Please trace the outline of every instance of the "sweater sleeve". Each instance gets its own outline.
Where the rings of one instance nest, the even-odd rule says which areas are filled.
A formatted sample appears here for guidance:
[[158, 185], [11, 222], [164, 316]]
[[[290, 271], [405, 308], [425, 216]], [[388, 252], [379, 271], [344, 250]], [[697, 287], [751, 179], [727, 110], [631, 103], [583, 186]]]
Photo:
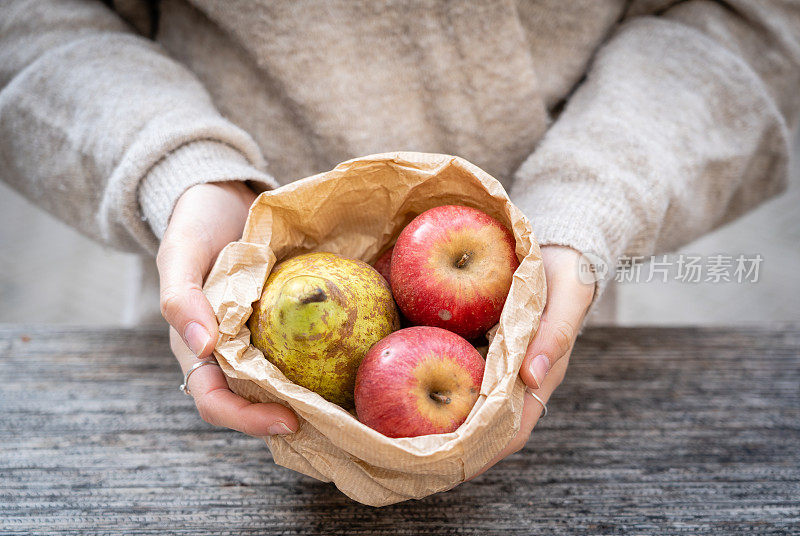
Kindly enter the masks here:
[[[627, 19], [598, 52], [591, 68], [544, 139], [517, 172], [510, 196], [530, 217], [539, 243], [571, 246], [613, 269], [619, 256], [649, 255], [669, 251], [738, 216], [786, 188], [791, 129], [795, 125], [800, 107], [800, 38], [798, 5], [784, 7], [772, 2], [727, 2], [734, 7], [723, 7], [711, 2], [689, 1], [653, 15], [634, 2]], [[598, 296], [608, 278], [598, 282]]]
[[252, 137], [219, 115], [206, 91], [192, 73], [166, 55], [155, 43], [137, 34], [100, 1], [62, 0], [5, 0], [0, 10], [0, 177], [40, 207], [93, 238], [120, 249], [154, 252], [177, 198], [191, 185], [203, 182], [233, 180], [254, 180], [269, 188], [276, 184], [264, 171], [264, 159]]

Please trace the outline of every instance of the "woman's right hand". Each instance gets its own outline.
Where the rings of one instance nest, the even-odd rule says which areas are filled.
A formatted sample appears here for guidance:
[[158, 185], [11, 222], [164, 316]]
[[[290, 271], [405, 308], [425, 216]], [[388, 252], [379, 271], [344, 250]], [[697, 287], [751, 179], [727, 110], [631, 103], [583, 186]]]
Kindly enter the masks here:
[[[161, 312], [170, 325], [170, 344], [184, 374], [195, 364], [211, 355], [218, 337], [218, 328], [215, 315], [202, 290], [204, 280], [221, 250], [229, 243], [241, 238], [248, 211], [256, 194], [241, 182], [200, 184], [189, 188], [177, 202], [158, 252], [157, 263], [160, 280]], [[257, 437], [293, 433], [299, 426], [297, 418], [291, 410], [279, 404], [269, 403], [252, 403], [229, 390], [224, 374], [217, 365], [201, 366], [192, 373], [187, 386], [201, 416], [208, 423], [233, 429]]]

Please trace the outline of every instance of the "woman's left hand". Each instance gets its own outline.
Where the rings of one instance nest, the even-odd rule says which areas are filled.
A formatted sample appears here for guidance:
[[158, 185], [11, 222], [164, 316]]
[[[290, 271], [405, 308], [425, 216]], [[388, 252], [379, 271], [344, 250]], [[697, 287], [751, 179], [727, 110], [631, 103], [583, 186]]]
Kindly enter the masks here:
[[570, 248], [559, 246], [543, 246], [541, 250], [547, 284], [547, 300], [536, 335], [528, 348], [520, 370], [520, 376], [526, 386], [524, 402], [519, 432], [499, 454], [471, 478], [476, 477], [507, 456], [521, 450], [529, 438], [543, 411], [542, 405], [530, 392], [534, 393], [546, 403], [552, 393], [564, 378], [573, 346], [584, 317], [594, 296], [595, 285], [581, 282], [578, 274], [582, 254]]

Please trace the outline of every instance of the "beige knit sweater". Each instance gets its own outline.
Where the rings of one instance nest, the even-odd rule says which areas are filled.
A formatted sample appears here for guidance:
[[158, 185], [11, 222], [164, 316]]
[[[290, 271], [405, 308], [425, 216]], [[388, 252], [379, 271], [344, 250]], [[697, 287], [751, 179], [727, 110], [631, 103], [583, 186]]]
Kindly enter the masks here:
[[786, 182], [789, 135], [800, 110], [800, 5], [768, 0], [698, 1], [561, 0], [457, 2], [422, 0], [379, 2], [368, 0], [164, 0], [160, 2], [77, 0], [6, 0], [0, 4], [0, 176], [38, 205], [94, 238], [123, 249], [154, 253], [178, 196], [191, 185], [207, 181], [250, 180], [272, 187], [327, 169], [350, 157], [400, 149], [461, 155], [496, 176], [531, 220], [540, 243], [568, 245], [611, 262], [619, 255], [644, 255], [672, 249], [727, 221], [780, 191]]

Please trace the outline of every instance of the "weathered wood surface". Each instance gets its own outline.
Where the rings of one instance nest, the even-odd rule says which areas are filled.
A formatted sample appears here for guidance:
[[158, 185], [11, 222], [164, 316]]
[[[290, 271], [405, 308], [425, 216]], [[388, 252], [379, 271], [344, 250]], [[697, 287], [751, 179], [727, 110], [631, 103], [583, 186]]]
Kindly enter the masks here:
[[475, 481], [426, 499], [375, 509], [352, 502], [332, 487], [274, 465], [263, 442], [231, 431], [211, 428], [199, 419], [192, 404], [177, 388], [181, 378], [162, 331], [4, 326], [0, 335], [0, 534], [312, 534], [329, 533], [405, 535], [434, 534], [784, 534], [800, 532], [800, 326], [766, 329], [588, 329], [578, 343], [568, 377], [551, 401], [551, 415], [540, 423], [527, 447]]

